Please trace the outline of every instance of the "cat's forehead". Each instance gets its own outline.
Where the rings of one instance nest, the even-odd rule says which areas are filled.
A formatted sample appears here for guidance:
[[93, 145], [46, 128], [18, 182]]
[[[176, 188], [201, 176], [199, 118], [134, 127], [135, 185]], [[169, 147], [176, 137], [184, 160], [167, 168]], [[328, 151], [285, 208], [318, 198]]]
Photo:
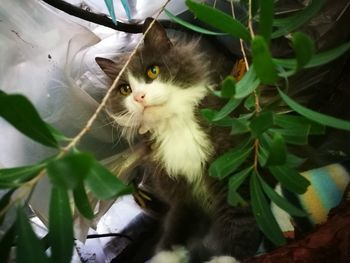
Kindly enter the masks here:
[[155, 48], [151, 48], [143, 47], [136, 52], [128, 67], [128, 72], [139, 79], [142, 79], [148, 82], [147, 71], [150, 67], [155, 65], [159, 66], [160, 70], [159, 78], [163, 81], [170, 81], [182, 87], [188, 87], [200, 81], [208, 72], [207, 63], [203, 61], [203, 59], [199, 57], [196, 51], [182, 46], [178, 47], [176, 45], [166, 52], [161, 52]]

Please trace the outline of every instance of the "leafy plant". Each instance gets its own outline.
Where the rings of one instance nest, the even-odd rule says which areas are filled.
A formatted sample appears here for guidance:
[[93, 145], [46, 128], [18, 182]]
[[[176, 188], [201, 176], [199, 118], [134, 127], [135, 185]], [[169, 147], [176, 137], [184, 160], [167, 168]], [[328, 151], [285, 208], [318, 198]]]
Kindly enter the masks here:
[[[247, 1], [248, 15], [248, 24], [244, 26], [244, 21], [239, 21], [233, 17], [213, 7], [191, 0], [186, 0], [186, 4], [195, 17], [218, 31], [212, 31], [193, 25], [174, 16], [168, 11], [169, 18], [189, 29], [205, 34], [226, 34], [240, 39], [243, 49], [243, 41], [250, 51], [251, 62], [246, 64], [247, 71], [242, 79], [237, 81], [230, 75], [222, 83], [220, 92], [215, 93], [228, 102], [218, 111], [204, 109], [202, 113], [206, 120], [214, 125], [232, 127], [231, 135], [244, 134], [246, 139], [241, 144], [225, 153], [214, 160], [209, 169], [210, 175], [219, 179], [228, 178], [228, 184], [229, 190], [228, 201], [232, 206], [247, 203], [239, 194], [239, 187], [247, 180], [250, 188], [250, 202], [255, 217], [260, 228], [267, 238], [277, 245], [281, 245], [286, 242], [278, 225], [270, 209], [269, 200], [290, 214], [296, 216], [306, 216], [305, 212], [298, 209], [277, 193], [266, 181], [265, 174], [270, 174], [284, 187], [290, 191], [299, 194], [305, 193], [310, 183], [300, 175], [297, 168], [301, 159], [289, 152], [289, 145], [307, 145], [309, 136], [323, 134], [326, 126], [347, 130], [350, 128], [350, 122], [342, 120], [316, 112], [301, 105], [288, 96], [280, 81], [294, 75], [302, 69], [323, 65], [339, 57], [349, 50], [350, 43], [346, 43], [334, 49], [315, 54], [314, 41], [307, 35], [297, 30], [317, 13], [325, 2], [324, 0], [314, 0], [302, 10], [287, 17], [282, 18], [274, 17], [274, 0]], [[294, 51], [295, 58], [276, 58], [272, 56], [271, 47], [271, 41], [276, 38], [287, 36]], [[276, 95], [269, 104], [261, 105], [261, 91], [266, 85], [274, 86], [276, 90]], [[248, 111], [237, 118], [230, 117], [242, 103]], [[276, 104], [276, 100], [291, 108], [287, 111], [280, 111]], [[242, 54], [248, 62], [246, 55]]]
[[[97, 199], [110, 199], [130, 192], [131, 188], [123, 184], [119, 179], [100, 164], [91, 154], [82, 152], [75, 148], [76, 141], [69, 139], [42, 120], [34, 107], [28, 99], [21, 95], [8, 94], [0, 91], [0, 116], [10, 123], [26, 136], [43, 145], [57, 149], [57, 154], [39, 163], [28, 166], [0, 169], [0, 189], [8, 189], [7, 193], [3, 196], [0, 202], [0, 219], [4, 218], [8, 210], [13, 206], [17, 207], [17, 219], [6, 233], [1, 241], [0, 258], [6, 261], [9, 255], [10, 248], [15, 241], [17, 248], [16, 262], [70, 262], [73, 252], [74, 243], [72, 210], [69, 196], [72, 192], [75, 205], [82, 216], [88, 219], [94, 219], [94, 214], [87, 197], [87, 191], [91, 192]], [[51, 249], [51, 256], [46, 255], [44, 245], [34, 233], [24, 210], [26, 203], [39, 180], [47, 175], [52, 185], [49, 209], [49, 242]], [[60, 144], [69, 141], [67, 146], [61, 148]]]
[[[350, 47], [350, 43], [346, 43], [334, 49], [315, 54], [313, 41], [305, 33], [295, 31], [318, 12], [325, 0], [314, 0], [304, 9], [288, 17], [274, 18], [274, 0], [248, 1], [248, 25], [215, 8], [189, 0], [185, 2], [196, 17], [216, 29], [210, 30], [186, 22], [166, 11], [170, 18], [188, 28], [203, 34], [216, 35], [229, 35], [245, 43], [251, 50], [251, 64], [246, 63], [247, 71], [242, 79], [236, 80], [230, 75], [223, 81], [220, 92], [215, 93], [227, 102], [220, 110], [206, 109], [202, 111], [203, 116], [214, 125], [230, 127], [232, 136], [239, 134], [245, 137], [241, 144], [214, 160], [209, 169], [210, 175], [222, 179], [227, 179], [229, 188], [228, 201], [232, 206], [247, 203], [240, 195], [238, 190], [243, 183], [248, 183], [250, 187], [250, 202], [257, 221], [261, 229], [270, 240], [277, 244], [283, 244], [285, 240], [270, 210], [269, 199], [294, 216], [304, 216], [305, 213], [291, 204], [276, 192], [266, 181], [265, 174], [269, 173], [288, 190], [299, 194], [305, 192], [310, 183], [299, 174], [297, 168], [303, 159], [288, 152], [288, 145], [307, 145], [309, 135], [323, 134], [326, 126], [350, 130], [350, 123], [311, 110], [301, 105], [288, 96], [280, 81], [289, 77], [301, 70], [326, 64], [344, 54]], [[113, 85], [95, 113], [80, 133], [75, 138], [68, 138], [42, 120], [30, 101], [22, 95], [5, 93], [0, 90], [0, 116], [29, 138], [43, 145], [56, 149], [56, 154], [39, 163], [28, 166], [0, 169], [0, 189], [5, 189], [6, 193], [0, 201], [0, 224], [12, 207], [16, 209], [16, 220], [7, 231], [0, 242], [0, 258], [6, 262], [13, 243], [17, 246], [17, 262], [69, 262], [72, 256], [73, 244], [72, 208], [70, 202], [70, 196], [78, 210], [87, 220], [94, 217], [93, 209], [88, 201], [88, 191], [98, 199], [107, 199], [131, 192], [130, 187], [126, 186], [97, 161], [91, 154], [79, 151], [76, 146], [105, 104], [113, 89]], [[45, 176], [50, 177], [51, 191], [49, 213], [49, 233], [48, 240], [52, 252], [50, 256], [45, 253], [45, 247], [35, 234], [28, 221], [24, 208], [38, 182]], [[296, 58], [274, 58], [271, 52], [271, 43], [275, 38], [289, 35]], [[280, 112], [274, 104], [261, 105], [261, 90], [264, 85], [275, 86], [278, 99], [291, 109], [288, 113]], [[233, 119], [232, 114], [241, 104], [249, 111]], [[115, 16], [112, 1], [104, 0], [109, 6], [110, 15]], [[253, 27], [253, 21], [258, 27], [258, 32]], [[127, 13], [126, 0], [122, 2]]]

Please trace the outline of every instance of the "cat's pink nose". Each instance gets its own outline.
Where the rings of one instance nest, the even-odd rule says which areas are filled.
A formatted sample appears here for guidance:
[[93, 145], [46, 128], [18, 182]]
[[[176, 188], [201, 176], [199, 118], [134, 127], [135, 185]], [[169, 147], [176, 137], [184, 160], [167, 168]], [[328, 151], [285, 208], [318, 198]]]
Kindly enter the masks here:
[[136, 93], [134, 96], [134, 100], [140, 103], [143, 103], [145, 98], [145, 93], [141, 92], [140, 93]]

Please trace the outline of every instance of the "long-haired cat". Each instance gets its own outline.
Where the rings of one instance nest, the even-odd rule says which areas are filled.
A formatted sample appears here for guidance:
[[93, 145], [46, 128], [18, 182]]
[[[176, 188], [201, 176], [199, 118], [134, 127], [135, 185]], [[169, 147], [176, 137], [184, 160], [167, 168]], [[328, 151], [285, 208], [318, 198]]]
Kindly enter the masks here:
[[[164, 214], [162, 229], [152, 263], [163, 262], [235, 262], [234, 258], [241, 259], [254, 255], [261, 240], [261, 234], [248, 206], [232, 207], [227, 204], [227, 182], [214, 179], [208, 175], [207, 168], [214, 158], [233, 146], [227, 139], [230, 131], [223, 129], [219, 130], [205, 123], [201, 118], [199, 109], [204, 106], [216, 107], [217, 103], [209, 91], [223, 76], [227, 75], [231, 65], [221, 56], [203, 47], [199, 40], [177, 39], [169, 39], [165, 31], [159, 23], [155, 22], [145, 37], [143, 46], [136, 53], [119, 82], [116, 90], [109, 101], [107, 109], [110, 115], [121, 129], [121, 134], [131, 142], [135, 136], [148, 146], [149, 151], [145, 162], [140, 167], [143, 174], [142, 183], [147, 185], [154, 195], [168, 205], [168, 211]], [[115, 62], [102, 58], [95, 58], [98, 64], [111, 79], [115, 78], [126, 60], [126, 56]], [[150, 24], [152, 19], [146, 19], [144, 26], [145, 30]]]

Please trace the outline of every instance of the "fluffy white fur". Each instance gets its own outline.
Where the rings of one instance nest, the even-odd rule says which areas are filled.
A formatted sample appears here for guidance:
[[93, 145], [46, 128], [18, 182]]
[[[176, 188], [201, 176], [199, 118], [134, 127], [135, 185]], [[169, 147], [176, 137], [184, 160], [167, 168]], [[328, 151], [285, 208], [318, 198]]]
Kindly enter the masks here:
[[186, 263], [189, 261], [188, 256], [188, 252], [185, 248], [181, 247], [176, 247], [171, 251], [162, 251], [155, 255], [150, 261], [150, 263]]
[[241, 262], [232, 257], [228, 256], [217, 256], [219, 257], [215, 257], [210, 260], [211, 261], [205, 262], [208, 263], [237, 263]]
[[[201, 129], [196, 121], [194, 114], [194, 109], [207, 93], [208, 89], [205, 82], [193, 87], [185, 89], [176, 86], [170, 83], [165, 83], [157, 79], [150, 83], [146, 83], [137, 79], [129, 73], [128, 77], [132, 92], [124, 101], [128, 113], [114, 117], [117, 123], [128, 128], [128, 133], [136, 131], [142, 134], [149, 131], [156, 142], [156, 150], [153, 157], [162, 163], [168, 174], [175, 177], [180, 175], [184, 176], [191, 182], [197, 181], [201, 176], [204, 163], [207, 161], [212, 151], [212, 147], [207, 136]], [[134, 98], [141, 95], [145, 96], [141, 103]]]
[[[174, 247], [174, 249], [170, 251], [162, 251], [158, 253], [151, 259], [149, 263], [185, 263], [189, 262], [188, 252], [185, 248], [178, 246], [179, 247]], [[217, 256], [219, 257], [214, 257], [210, 260], [204, 263], [239, 263], [239, 261], [234, 258], [230, 256]]]

